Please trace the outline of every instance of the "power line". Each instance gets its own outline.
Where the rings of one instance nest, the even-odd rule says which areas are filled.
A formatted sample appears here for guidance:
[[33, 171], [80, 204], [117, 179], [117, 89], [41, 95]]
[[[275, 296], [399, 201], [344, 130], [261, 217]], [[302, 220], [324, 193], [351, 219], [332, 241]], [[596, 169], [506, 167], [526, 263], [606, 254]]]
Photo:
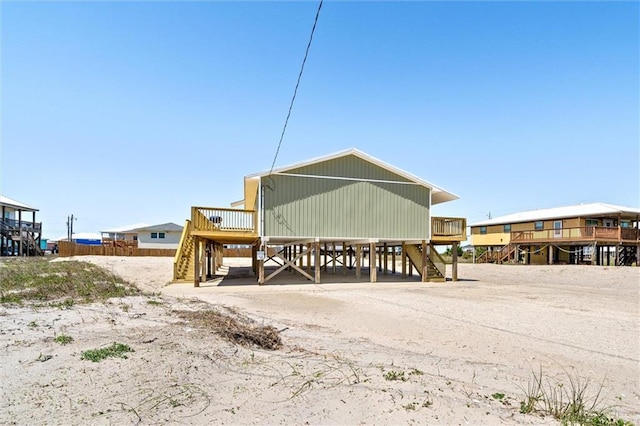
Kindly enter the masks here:
[[324, 0], [320, 0], [313, 25], [308, 43], [300, 71], [297, 80], [294, 91], [285, 121], [284, 125], [277, 148], [270, 170], [268, 175], [271, 175], [277, 159], [286, 130], [287, 126], [292, 110], [299, 86], [313, 38], [323, 1]]

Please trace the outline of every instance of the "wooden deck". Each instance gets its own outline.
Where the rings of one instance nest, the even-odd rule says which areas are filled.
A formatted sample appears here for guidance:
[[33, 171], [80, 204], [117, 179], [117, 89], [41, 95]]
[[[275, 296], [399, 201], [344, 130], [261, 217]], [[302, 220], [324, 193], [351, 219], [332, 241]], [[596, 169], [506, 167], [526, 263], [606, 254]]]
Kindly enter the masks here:
[[192, 228], [191, 235], [205, 238], [216, 241], [223, 244], [251, 244], [258, 239], [257, 222], [257, 215], [255, 210], [244, 210], [224, 208], [196, 207], [191, 207], [191, 220]]
[[467, 239], [466, 230], [467, 227], [466, 222], [466, 218], [440, 217], [431, 217], [431, 224], [432, 234], [431, 241], [436, 244], [442, 244], [465, 241]]
[[591, 226], [589, 227], [581, 227], [531, 231], [521, 231], [511, 232], [511, 243], [516, 244], [529, 244], [560, 243], [564, 244], [577, 243], [640, 244], [640, 230], [633, 228], [611, 227], [601, 227]]

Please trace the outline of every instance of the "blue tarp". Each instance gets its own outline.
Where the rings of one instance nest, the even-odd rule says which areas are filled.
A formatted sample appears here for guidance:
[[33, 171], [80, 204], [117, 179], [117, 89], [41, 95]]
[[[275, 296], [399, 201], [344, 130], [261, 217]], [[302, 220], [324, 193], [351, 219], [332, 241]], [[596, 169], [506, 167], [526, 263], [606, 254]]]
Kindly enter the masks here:
[[97, 239], [74, 239], [73, 241], [78, 244], [85, 245], [100, 245], [102, 244], [101, 240]]

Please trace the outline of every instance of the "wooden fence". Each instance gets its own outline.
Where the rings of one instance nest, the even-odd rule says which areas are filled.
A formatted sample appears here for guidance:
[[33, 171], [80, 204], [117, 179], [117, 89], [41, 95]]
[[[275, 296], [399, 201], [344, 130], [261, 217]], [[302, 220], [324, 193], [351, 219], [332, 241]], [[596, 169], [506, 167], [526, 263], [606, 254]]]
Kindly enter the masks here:
[[59, 256], [64, 257], [90, 255], [113, 256], [139, 256], [162, 257], [175, 257], [176, 249], [155, 249], [131, 247], [118, 247], [98, 245], [83, 245], [65, 241], [58, 241]]

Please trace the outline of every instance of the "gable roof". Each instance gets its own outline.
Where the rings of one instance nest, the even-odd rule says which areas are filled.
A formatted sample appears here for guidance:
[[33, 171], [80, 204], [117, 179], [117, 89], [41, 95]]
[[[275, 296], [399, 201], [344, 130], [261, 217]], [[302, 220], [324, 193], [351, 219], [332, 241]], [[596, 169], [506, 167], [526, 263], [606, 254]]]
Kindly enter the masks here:
[[[348, 156], [354, 156], [402, 177], [413, 183], [423, 186], [431, 190], [432, 197], [431, 204], [435, 204], [458, 199], [458, 196], [420, 178], [414, 175], [367, 154], [355, 148], [352, 148], [332, 154], [312, 159], [291, 165], [273, 169], [272, 174], [284, 173], [291, 170]], [[247, 178], [254, 178], [269, 176], [269, 171], [265, 171], [256, 174], [248, 175]]]
[[471, 227], [528, 222], [542, 220], [557, 219], [573, 217], [585, 217], [602, 216], [623, 214], [630, 215], [640, 215], [640, 209], [638, 208], [620, 206], [600, 202], [596, 203], [584, 204], [527, 211], [498, 217], [475, 223], [470, 225]]
[[5, 196], [0, 195], [0, 205], [2, 205], [13, 208], [18, 210], [34, 212], [40, 210], [35, 208], [34, 208], [25, 204]]
[[142, 227], [132, 230], [138, 232], [144, 231], [147, 232], [154, 232], [158, 231], [163, 232], [181, 232], [183, 229], [183, 227], [174, 223], [171, 222], [162, 224], [155, 225]]
[[136, 224], [118, 227], [105, 230], [102, 230], [101, 233], [134, 233], [137, 228], [141, 228], [145, 227], [150, 226], [149, 224], [145, 223], [140, 223]]

